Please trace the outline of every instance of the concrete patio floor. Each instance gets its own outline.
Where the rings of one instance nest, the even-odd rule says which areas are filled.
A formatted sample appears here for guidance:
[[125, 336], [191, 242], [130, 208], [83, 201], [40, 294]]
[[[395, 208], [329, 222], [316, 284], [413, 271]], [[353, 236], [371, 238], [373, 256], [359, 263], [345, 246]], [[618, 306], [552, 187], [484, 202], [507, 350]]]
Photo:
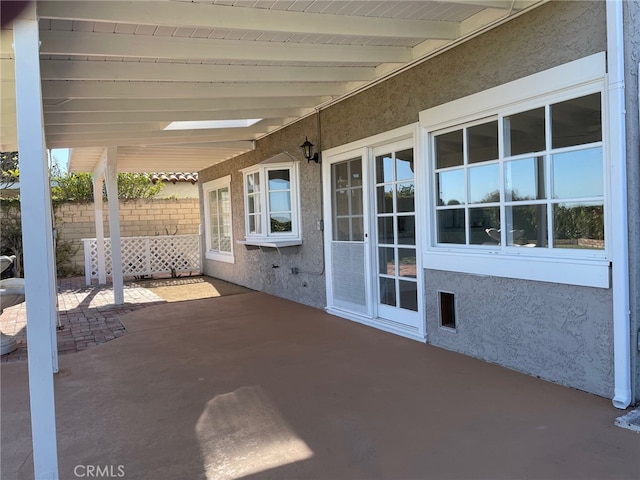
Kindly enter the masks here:
[[[609, 400], [553, 384], [509, 370], [333, 317], [324, 312], [265, 294], [253, 293], [151, 306], [119, 316], [129, 334], [92, 348], [60, 357], [60, 373], [55, 376], [60, 479], [88, 478], [89, 468], [108, 468], [113, 478], [138, 479], [476, 479], [637, 479], [640, 468], [640, 435], [614, 426], [614, 419], [621, 414]], [[6, 480], [33, 478], [26, 362], [1, 365], [1, 479]]]

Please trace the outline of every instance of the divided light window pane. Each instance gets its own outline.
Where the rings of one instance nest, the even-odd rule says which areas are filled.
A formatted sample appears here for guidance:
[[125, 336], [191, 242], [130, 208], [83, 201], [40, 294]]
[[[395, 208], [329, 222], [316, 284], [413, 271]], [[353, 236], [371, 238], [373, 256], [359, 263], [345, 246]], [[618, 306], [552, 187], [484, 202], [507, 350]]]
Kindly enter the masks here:
[[493, 121], [488, 123], [470, 127], [467, 129], [468, 139], [468, 163], [475, 163], [498, 159], [498, 121]]
[[468, 172], [469, 176], [469, 203], [487, 203], [500, 201], [500, 193], [499, 164], [492, 164], [469, 168]]
[[437, 226], [438, 224], [437, 239], [438, 243], [466, 244], [465, 231], [465, 209], [450, 209], [448, 210], [441, 210], [437, 212]]
[[603, 166], [602, 147], [592, 149], [572, 151], [553, 155], [552, 160], [553, 186], [553, 198], [574, 198], [602, 196], [604, 192], [603, 177]]
[[466, 203], [465, 200], [465, 191], [464, 170], [460, 169], [458, 170], [454, 170], [437, 173], [437, 189], [439, 196], [438, 201], [438, 205], [458, 205]]
[[553, 214], [554, 228], [553, 237], [554, 245], [558, 248], [599, 249], [604, 249], [605, 244], [604, 239], [604, 207], [602, 203], [596, 202], [579, 202], [571, 203], [560, 203], [553, 206]]
[[551, 105], [552, 133], [552, 148], [560, 148], [602, 141], [601, 110], [601, 97], [600, 92], [590, 95], [577, 98]]
[[532, 110], [504, 117], [505, 146], [505, 155], [510, 156], [541, 151], [545, 150], [545, 108], [541, 107]]
[[545, 173], [544, 156], [511, 161], [505, 163], [505, 201], [512, 201], [535, 200], [546, 198], [545, 187]]
[[437, 169], [463, 165], [463, 130], [457, 130], [455, 131], [439, 135], [435, 139], [435, 149], [436, 167]]
[[402, 151], [396, 152], [396, 180], [399, 181], [406, 180], [410, 180], [414, 178], [414, 168], [413, 149], [409, 149]]
[[508, 227], [507, 232], [507, 245], [512, 246], [543, 247], [548, 247], [547, 236], [547, 204], [539, 204], [537, 205], [526, 205], [506, 207], [506, 214]]

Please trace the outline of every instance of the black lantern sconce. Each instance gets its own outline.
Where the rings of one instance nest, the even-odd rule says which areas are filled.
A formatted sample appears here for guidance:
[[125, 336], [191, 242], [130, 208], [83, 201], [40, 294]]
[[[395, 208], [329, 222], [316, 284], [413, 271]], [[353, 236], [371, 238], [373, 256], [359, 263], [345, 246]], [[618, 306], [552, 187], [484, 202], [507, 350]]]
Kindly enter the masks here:
[[304, 158], [309, 162], [313, 160], [317, 164], [319, 161], [319, 156], [318, 152], [312, 154], [312, 150], [314, 146], [308, 139], [308, 137], [305, 137], [305, 142], [299, 147], [302, 149]]

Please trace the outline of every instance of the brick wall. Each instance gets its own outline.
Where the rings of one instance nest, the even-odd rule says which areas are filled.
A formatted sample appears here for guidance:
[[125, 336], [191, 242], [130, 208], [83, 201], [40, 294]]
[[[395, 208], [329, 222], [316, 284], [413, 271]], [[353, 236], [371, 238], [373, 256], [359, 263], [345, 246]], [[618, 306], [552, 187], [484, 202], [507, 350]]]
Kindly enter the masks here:
[[[160, 199], [120, 202], [121, 237], [139, 236], [148, 236], [172, 234], [195, 234], [199, 233], [200, 215], [198, 198], [184, 198], [182, 199]], [[95, 221], [94, 204], [66, 204], [59, 206], [55, 209], [56, 223], [60, 240], [69, 241], [75, 246], [79, 247], [77, 253], [72, 257], [72, 261], [76, 266], [79, 272], [84, 273], [84, 259], [81, 238], [95, 238]], [[103, 214], [105, 237], [109, 235], [108, 212], [108, 205], [105, 201]]]

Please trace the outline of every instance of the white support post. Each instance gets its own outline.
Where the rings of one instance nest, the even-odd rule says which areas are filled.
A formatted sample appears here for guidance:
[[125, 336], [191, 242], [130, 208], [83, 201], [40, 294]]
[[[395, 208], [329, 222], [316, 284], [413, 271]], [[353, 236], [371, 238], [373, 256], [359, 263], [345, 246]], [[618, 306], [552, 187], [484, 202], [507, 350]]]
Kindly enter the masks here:
[[103, 199], [102, 195], [103, 179], [103, 175], [93, 178], [94, 208], [97, 256], [98, 268], [98, 282], [100, 286], [106, 284], [106, 261], [104, 235]]
[[90, 286], [92, 282], [92, 272], [91, 249], [91, 244], [90, 239], [82, 239], [83, 245], [85, 265], [85, 285]]
[[54, 366], [51, 332], [57, 318], [55, 301], [56, 294], [51, 202], [48, 164], [44, 139], [43, 113], [39, 57], [39, 36], [36, 3], [32, 2], [13, 23], [14, 35], [16, 103], [21, 194], [26, 308], [27, 314], [27, 340], [29, 347], [28, 363], [34, 474], [35, 479], [59, 479], [58, 467], [53, 376]]
[[114, 303], [121, 306], [124, 302], [123, 283], [122, 255], [120, 231], [119, 210], [119, 205], [117, 183], [117, 147], [107, 147], [106, 183], [109, 213], [109, 227], [111, 243], [112, 277], [114, 296]]

